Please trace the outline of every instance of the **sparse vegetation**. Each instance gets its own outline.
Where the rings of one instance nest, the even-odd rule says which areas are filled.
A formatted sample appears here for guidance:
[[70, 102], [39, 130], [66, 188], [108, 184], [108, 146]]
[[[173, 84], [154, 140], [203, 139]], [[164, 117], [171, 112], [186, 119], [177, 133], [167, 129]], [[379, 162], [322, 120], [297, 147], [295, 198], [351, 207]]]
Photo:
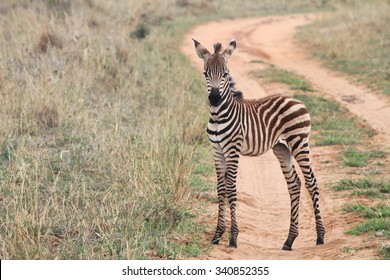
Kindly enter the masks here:
[[379, 252], [379, 253], [385, 261], [386, 260], [390, 260], [390, 246], [388, 243], [387, 245], [383, 245]]
[[379, 232], [383, 232], [386, 237], [386, 235], [390, 238], [390, 223], [389, 219], [386, 219], [381, 218], [377, 219], [369, 219], [363, 222], [358, 224], [352, 229], [347, 231], [348, 234], [355, 235], [359, 235], [370, 231]]
[[[373, 198], [379, 198], [385, 202], [370, 206], [359, 203], [346, 204], [341, 210], [345, 213], [357, 213], [362, 217], [366, 219], [363, 222], [356, 224], [353, 228], [346, 231], [347, 234], [356, 235], [360, 235], [366, 233], [371, 232], [373, 237], [390, 239], [390, 222], [389, 218], [390, 214], [390, 208], [388, 202], [390, 198], [389, 194], [390, 192], [390, 182], [383, 180], [375, 180], [368, 178], [364, 178], [357, 180], [342, 180], [333, 188], [337, 191], [351, 190], [355, 194], [361, 196], [365, 196]], [[389, 259], [388, 247], [384, 246], [378, 252], [382, 259]]]
[[369, 206], [371, 207], [358, 203], [354, 204], [348, 204], [343, 207], [343, 212], [346, 213], [354, 212], [359, 213], [359, 215], [363, 217], [368, 219], [379, 218], [386, 218], [390, 216], [390, 206], [385, 204], [380, 204], [373, 206]]
[[362, 140], [373, 135], [373, 131], [367, 127], [363, 127], [359, 122], [357, 118], [350, 114], [347, 110], [343, 108], [335, 101], [314, 95], [295, 94], [294, 97], [304, 102], [311, 115], [313, 130], [315, 131], [313, 134], [314, 144], [318, 146], [335, 145], [339, 144], [346, 145], [357, 144], [362, 143]]
[[[343, 191], [348, 190], [360, 196], [366, 196], [372, 198], [379, 198], [386, 203], [380, 202], [375, 205], [367, 206], [366, 204], [358, 203], [349, 203], [344, 205], [342, 209], [342, 213], [357, 213], [366, 220], [362, 222], [358, 223], [352, 228], [346, 231], [347, 234], [354, 235], [360, 235], [366, 233], [371, 233], [372, 237], [379, 238], [384, 238], [390, 241], [390, 207], [388, 203], [390, 199], [389, 192], [390, 194], [390, 182], [384, 180], [380, 181], [367, 178], [356, 180], [341, 180], [334, 189], [337, 191]], [[382, 246], [378, 252], [382, 259], [389, 259], [389, 253], [388, 246]]]
[[265, 79], [266, 82], [273, 83], [280, 83], [284, 84], [289, 85], [291, 90], [299, 90], [304, 91], [313, 92], [314, 90], [308, 81], [307, 81], [302, 77], [296, 74], [286, 70], [279, 69], [273, 66], [271, 66], [261, 71], [253, 72], [254, 76], [261, 79]]
[[347, 253], [346, 254], [350, 253], [350, 248], [345, 246], [343, 247], [339, 250], [343, 253]]
[[380, 150], [364, 151], [360, 151], [355, 148], [349, 147], [350, 148], [347, 147], [342, 151], [340, 155], [343, 161], [344, 165], [351, 167], [362, 167], [367, 166], [371, 159], [382, 159], [386, 157], [386, 152]]
[[341, 191], [350, 190], [355, 195], [362, 195], [374, 197], [385, 198], [389, 196], [390, 190], [390, 181], [385, 179], [375, 179], [368, 177], [357, 179], [345, 179], [341, 180], [334, 185], [333, 188], [336, 191]]

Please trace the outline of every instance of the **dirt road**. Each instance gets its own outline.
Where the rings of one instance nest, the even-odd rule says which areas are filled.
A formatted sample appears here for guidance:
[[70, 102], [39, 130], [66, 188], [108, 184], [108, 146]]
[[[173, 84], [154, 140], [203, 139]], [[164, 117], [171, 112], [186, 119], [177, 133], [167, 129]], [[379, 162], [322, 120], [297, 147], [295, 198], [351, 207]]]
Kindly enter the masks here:
[[[360, 237], [345, 235], [345, 230], [351, 228], [357, 221], [335, 210], [346, 202], [346, 198], [334, 193], [323, 185], [335, 176], [341, 176], [332, 160], [337, 152], [333, 147], [312, 149], [313, 168], [320, 185], [320, 204], [326, 228], [325, 245], [315, 246], [316, 233], [310, 198], [303, 187], [300, 209], [300, 233], [295, 242], [291, 252], [282, 251], [281, 247], [287, 236], [289, 224], [290, 203], [286, 185], [277, 160], [271, 151], [258, 158], [241, 157], [238, 178], [238, 223], [240, 230], [237, 249], [228, 249], [228, 233], [224, 236], [219, 245], [214, 247], [210, 254], [201, 258], [208, 259], [371, 259], [375, 254], [376, 249], [370, 240], [364, 240]], [[337, 100], [379, 132], [377, 139], [383, 143], [390, 143], [390, 98], [374, 94], [364, 89], [351, 84], [343, 77], [321, 67], [319, 63], [307, 58], [302, 47], [294, 43], [293, 37], [297, 27], [308, 23], [315, 18], [311, 15], [292, 15], [294, 16], [256, 18], [218, 21], [197, 27], [190, 32], [183, 42], [182, 51], [186, 53], [201, 71], [203, 63], [196, 55], [191, 38], [195, 38], [211, 51], [213, 43], [220, 42], [226, 46], [230, 39], [235, 38], [237, 42], [237, 48], [229, 63], [229, 67], [239, 89], [243, 91], [246, 98], [257, 98], [270, 94], [256, 81], [248, 73], [260, 66], [252, 62], [259, 59], [267, 61], [281, 68], [293, 71], [304, 76], [322, 93]], [[213, 217], [209, 222], [215, 225], [217, 205], [212, 205]], [[342, 252], [342, 248], [357, 248], [346, 254]]]

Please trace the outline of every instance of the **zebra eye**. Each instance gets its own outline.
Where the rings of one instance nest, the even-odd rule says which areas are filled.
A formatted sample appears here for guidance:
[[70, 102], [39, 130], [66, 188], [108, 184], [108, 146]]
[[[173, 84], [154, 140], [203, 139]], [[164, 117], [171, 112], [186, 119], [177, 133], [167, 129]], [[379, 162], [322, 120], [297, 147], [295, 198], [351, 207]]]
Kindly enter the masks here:
[[226, 78], [228, 74], [228, 72], [226, 72], [221, 76], [224, 78]]
[[208, 76], [207, 72], [203, 72], [203, 75], [206, 77], [204, 78], [208, 78]]

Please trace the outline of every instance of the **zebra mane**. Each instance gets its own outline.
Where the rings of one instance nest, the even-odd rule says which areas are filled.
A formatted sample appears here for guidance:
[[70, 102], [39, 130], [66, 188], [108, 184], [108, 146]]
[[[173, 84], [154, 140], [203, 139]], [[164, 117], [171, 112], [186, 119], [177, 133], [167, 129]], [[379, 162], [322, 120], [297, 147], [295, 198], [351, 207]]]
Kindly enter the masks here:
[[222, 46], [221, 43], [217, 43], [215, 44], [214, 45], [214, 53], [217, 54], [221, 51]]
[[236, 100], [240, 100], [243, 99], [243, 95], [242, 91], [236, 89], [232, 89], [232, 94], [234, 99], [235, 98]]
[[239, 100], [243, 99], [243, 95], [242, 91], [239, 90], [235, 88], [235, 83], [232, 77], [230, 75], [229, 77], [229, 85], [233, 98], [236, 98], [234, 99]]

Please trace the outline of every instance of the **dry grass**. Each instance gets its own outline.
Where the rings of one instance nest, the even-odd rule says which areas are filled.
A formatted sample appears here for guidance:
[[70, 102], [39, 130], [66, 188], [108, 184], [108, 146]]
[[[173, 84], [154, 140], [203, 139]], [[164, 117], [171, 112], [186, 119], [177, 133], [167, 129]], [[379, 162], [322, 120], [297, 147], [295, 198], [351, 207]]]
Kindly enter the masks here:
[[[128, 35], [134, 28], [143, 6], [142, 2], [132, 4], [127, 1], [110, 2], [102, 1], [42, 1], [31, 6], [26, 2], [5, 4], [1, 17], [0, 90], [1, 101], [0, 164], [1, 198], [0, 255], [2, 259], [35, 259], [167, 258], [181, 258], [184, 241], [197, 233], [193, 220], [187, 221], [187, 216], [195, 215], [190, 208], [192, 201], [188, 182], [192, 167], [192, 155], [198, 144], [193, 138], [204, 129], [198, 117], [204, 101], [192, 93], [193, 89], [200, 91], [200, 81], [193, 78], [192, 68], [180, 69], [185, 60], [168, 46], [169, 38], [161, 42], [156, 34], [152, 34], [142, 43]], [[189, 224], [183, 236], [175, 230], [178, 224]], [[175, 246], [169, 246], [175, 239], [179, 239]], [[179, 124], [175, 114], [181, 114]]]

